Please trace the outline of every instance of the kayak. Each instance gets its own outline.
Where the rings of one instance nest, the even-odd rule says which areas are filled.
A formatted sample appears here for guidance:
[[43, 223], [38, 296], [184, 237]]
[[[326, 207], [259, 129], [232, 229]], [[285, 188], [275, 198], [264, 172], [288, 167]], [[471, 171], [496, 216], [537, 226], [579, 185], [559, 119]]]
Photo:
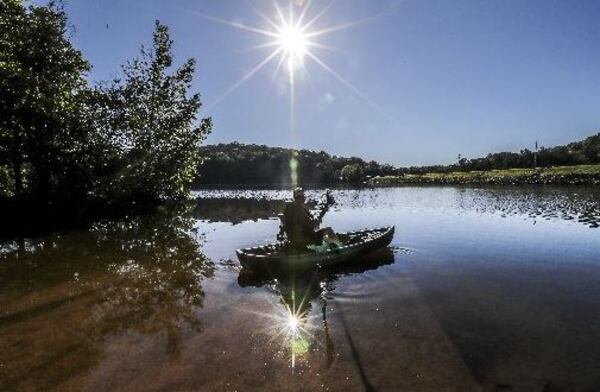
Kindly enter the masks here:
[[337, 234], [343, 245], [338, 247], [329, 247], [325, 249], [302, 250], [300, 251], [287, 248], [281, 243], [235, 250], [242, 267], [252, 270], [291, 269], [297, 270], [334, 265], [351, 261], [357, 257], [362, 256], [389, 245], [394, 235], [394, 226], [343, 233]]

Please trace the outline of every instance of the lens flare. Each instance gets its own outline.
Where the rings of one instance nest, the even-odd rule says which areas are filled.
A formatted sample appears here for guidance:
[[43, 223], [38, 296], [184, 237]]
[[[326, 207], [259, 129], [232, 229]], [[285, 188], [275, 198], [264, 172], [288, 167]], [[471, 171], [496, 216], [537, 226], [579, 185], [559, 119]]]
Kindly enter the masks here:
[[298, 152], [294, 150], [291, 157], [289, 162], [290, 174], [290, 180], [292, 188], [292, 189], [298, 186], [298, 171], [299, 167], [298, 156]]

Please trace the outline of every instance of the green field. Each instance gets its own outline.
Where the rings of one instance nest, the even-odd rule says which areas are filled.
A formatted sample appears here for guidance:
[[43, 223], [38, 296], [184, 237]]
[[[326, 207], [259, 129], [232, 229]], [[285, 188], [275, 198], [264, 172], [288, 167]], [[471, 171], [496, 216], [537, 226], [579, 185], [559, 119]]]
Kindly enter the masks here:
[[405, 184], [486, 184], [509, 185], [532, 184], [546, 184], [569, 185], [581, 184], [586, 185], [600, 185], [600, 165], [581, 165], [577, 166], [566, 166], [531, 169], [513, 169], [482, 171], [452, 172], [446, 173], [407, 174], [399, 176], [376, 177], [369, 180], [369, 185], [378, 186], [389, 186]]

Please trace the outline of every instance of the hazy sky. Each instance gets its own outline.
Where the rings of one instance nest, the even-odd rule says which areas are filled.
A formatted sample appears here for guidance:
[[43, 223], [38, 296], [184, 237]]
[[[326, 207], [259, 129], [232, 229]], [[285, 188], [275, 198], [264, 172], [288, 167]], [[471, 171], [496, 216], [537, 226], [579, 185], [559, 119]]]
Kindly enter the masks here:
[[[474, 157], [501, 150], [532, 148], [536, 139], [546, 146], [567, 142], [598, 132], [600, 121], [600, 1], [502, 0], [495, 1], [359, 0], [313, 0], [307, 13], [307, 21], [331, 4], [327, 12], [310, 27], [312, 32], [368, 18], [364, 22], [311, 39], [331, 49], [312, 49], [315, 55], [349, 84], [345, 84], [313, 60], [305, 57], [304, 70], [295, 78], [295, 133], [290, 130], [290, 90], [285, 68], [275, 73], [277, 62], [275, 58], [218, 103], [212, 104], [274, 50], [270, 48], [243, 50], [273, 40], [269, 37], [206, 19], [206, 15], [267, 30], [271, 26], [253, 10], [252, 5], [272, 19], [277, 19], [272, 0], [69, 0], [66, 6], [75, 29], [73, 40], [95, 67], [90, 76], [94, 82], [118, 76], [122, 62], [136, 55], [141, 44], [150, 44], [155, 18], [171, 27], [177, 64], [191, 56], [198, 60], [195, 88], [201, 92], [206, 107], [201, 114], [213, 116], [215, 127], [208, 143], [235, 141], [322, 150], [339, 155], [353, 155], [395, 164], [449, 163], [459, 155]], [[301, 13], [300, 1], [294, 1], [294, 13]], [[287, 11], [289, 1], [278, 2]]]

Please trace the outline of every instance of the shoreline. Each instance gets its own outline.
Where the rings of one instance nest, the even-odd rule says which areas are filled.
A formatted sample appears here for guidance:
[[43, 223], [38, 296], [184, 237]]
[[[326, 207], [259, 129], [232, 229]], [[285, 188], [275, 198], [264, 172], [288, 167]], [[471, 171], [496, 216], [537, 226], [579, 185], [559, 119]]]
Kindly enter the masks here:
[[579, 165], [577, 166], [562, 166], [533, 169], [511, 169], [480, 171], [458, 171], [443, 173], [406, 174], [397, 176], [375, 177], [367, 181], [367, 185], [375, 187], [405, 185], [527, 185], [578, 185], [595, 186], [600, 185], [600, 165]]

